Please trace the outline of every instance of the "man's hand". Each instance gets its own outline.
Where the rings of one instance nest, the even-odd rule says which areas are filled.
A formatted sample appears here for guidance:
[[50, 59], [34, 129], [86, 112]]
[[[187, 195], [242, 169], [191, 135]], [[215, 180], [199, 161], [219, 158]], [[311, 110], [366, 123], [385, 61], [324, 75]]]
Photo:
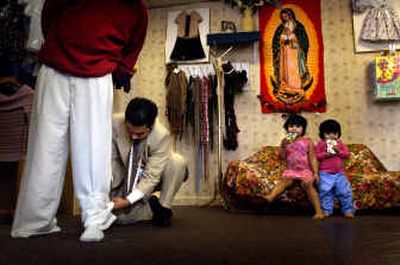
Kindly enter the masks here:
[[126, 199], [119, 197], [112, 197], [111, 200], [114, 204], [114, 208], [112, 209], [116, 210], [125, 208], [129, 206], [130, 204], [130, 202]]
[[123, 92], [129, 93], [129, 92], [131, 88], [131, 84], [130, 84], [132, 76], [130, 73], [124, 72], [116, 71], [112, 73], [112, 75], [113, 85], [115, 89], [122, 89], [125, 91]]

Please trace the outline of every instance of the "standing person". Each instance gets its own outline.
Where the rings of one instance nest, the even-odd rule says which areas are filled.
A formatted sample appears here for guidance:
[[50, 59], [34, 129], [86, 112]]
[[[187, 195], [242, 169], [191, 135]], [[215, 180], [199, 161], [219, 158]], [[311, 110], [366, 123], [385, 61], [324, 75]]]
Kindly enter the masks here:
[[335, 120], [330, 119], [322, 122], [319, 128], [319, 135], [321, 139], [316, 146], [316, 156], [320, 163], [319, 168], [320, 183], [319, 184], [319, 193], [321, 202], [322, 210], [327, 218], [333, 213], [334, 201], [334, 195], [336, 195], [341, 204], [341, 210], [346, 218], [354, 218], [354, 212], [351, 186], [344, 173], [343, 160], [349, 158], [350, 154], [347, 148], [339, 138], [341, 137], [341, 128], [340, 123]]
[[[113, 177], [111, 194], [118, 223], [128, 224], [151, 219], [154, 226], [167, 227], [171, 225], [172, 212], [171, 207], [174, 196], [187, 177], [187, 165], [185, 159], [172, 151], [172, 137], [164, 126], [156, 120], [158, 109], [155, 103], [145, 98], [134, 98], [129, 103], [125, 112], [125, 116], [116, 114], [113, 119]], [[160, 200], [151, 193], [161, 188]]]
[[103, 230], [107, 229], [116, 218], [111, 212], [113, 205], [109, 199], [111, 175], [111, 164], [113, 79], [118, 89], [123, 85], [126, 91], [129, 87], [133, 67], [143, 46], [147, 28], [147, 10], [142, 0], [110, 0], [106, 1], [90, 0], [46, 0], [42, 12], [42, 26], [45, 42], [39, 54], [42, 65], [37, 80], [29, 134], [27, 158], [11, 233], [12, 237], [27, 237], [60, 231], [55, 217], [62, 192], [67, 158], [70, 145], [73, 174], [74, 191], [80, 203], [85, 230], [79, 240], [86, 242], [94, 242], [102, 240], [104, 236]]
[[279, 182], [265, 198], [267, 201], [271, 202], [284, 191], [295, 183], [295, 181], [300, 181], [302, 187], [306, 190], [308, 197], [314, 208], [315, 212], [314, 219], [323, 219], [324, 216], [321, 210], [318, 194], [314, 187], [314, 182], [318, 183], [319, 181], [317, 160], [316, 160], [313, 143], [311, 139], [305, 136], [307, 125], [307, 120], [302, 116], [294, 114], [289, 116], [283, 126], [288, 134], [281, 142], [280, 153], [281, 158], [286, 160], [286, 168], [282, 174], [283, 179]]

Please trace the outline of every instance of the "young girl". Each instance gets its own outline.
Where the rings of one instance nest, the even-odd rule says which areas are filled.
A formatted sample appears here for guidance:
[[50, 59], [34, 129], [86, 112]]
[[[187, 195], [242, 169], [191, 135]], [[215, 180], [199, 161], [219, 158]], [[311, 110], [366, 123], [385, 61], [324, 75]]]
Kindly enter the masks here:
[[315, 210], [314, 219], [321, 219], [325, 218], [321, 209], [318, 194], [314, 186], [314, 181], [318, 183], [319, 181], [317, 161], [315, 155], [314, 146], [312, 140], [309, 138], [304, 136], [307, 128], [307, 122], [305, 118], [299, 115], [290, 115], [283, 126], [289, 135], [281, 141], [280, 153], [281, 159], [286, 159], [286, 168], [282, 174], [283, 178], [264, 199], [271, 202], [284, 191], [295, 183], [295, 181], [300, 181], [302, 186], [306, 191], [309, 199]]
[[326, 217], [330, 216], [333, 212], [334, 200], [334, 195], [336, 195], [340, 202], [342, 211], [345, 217], [350, 218], [354, 218], [354, 211], [352, 197], [352, 191], [349, 182], [344, 174], [343, 165], [343, 159], [349, 159], [350, 154], [346, 146], [339, 139], [341, 135], [341, 125], [336, 121], [331, 119], [321, 122], [319, 129], [319, 135], [322, 140], [317, 143], [316, 150], [316, 158], [320, 161], [319, 170], [320, 179], [319, 190], [320, 198], [323, 212]]

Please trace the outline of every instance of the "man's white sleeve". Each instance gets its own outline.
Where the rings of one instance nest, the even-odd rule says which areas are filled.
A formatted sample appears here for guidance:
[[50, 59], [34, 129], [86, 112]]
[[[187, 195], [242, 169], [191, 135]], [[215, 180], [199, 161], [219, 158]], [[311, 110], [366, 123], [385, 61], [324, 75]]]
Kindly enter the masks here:
[[133, 204], [144, 197], [144, 193], [142, 192], [138, 189], [134, 188], [131, 192], [126, 198], [130, 203], [131, 205]]

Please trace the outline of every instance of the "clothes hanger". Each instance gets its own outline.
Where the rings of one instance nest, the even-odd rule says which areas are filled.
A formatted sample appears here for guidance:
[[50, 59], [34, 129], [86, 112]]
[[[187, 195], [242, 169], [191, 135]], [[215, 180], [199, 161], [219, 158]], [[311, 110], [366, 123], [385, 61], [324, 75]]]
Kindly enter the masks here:
[[13, 76], [7, 76], [3, 77], [0, 77], [0, 84], [9, 83], [17, 85], [21, 85], [19, 81]]
[[181, 71], [177, 65], [173, 70], [173, 73], [177, 74]]
[[234, 70], [235, 72], [235, 68], [232, 65], [230, 61], [227, 61], [229, 62], [223, 64], [222, 66], [224, 74], [231, 74]]

